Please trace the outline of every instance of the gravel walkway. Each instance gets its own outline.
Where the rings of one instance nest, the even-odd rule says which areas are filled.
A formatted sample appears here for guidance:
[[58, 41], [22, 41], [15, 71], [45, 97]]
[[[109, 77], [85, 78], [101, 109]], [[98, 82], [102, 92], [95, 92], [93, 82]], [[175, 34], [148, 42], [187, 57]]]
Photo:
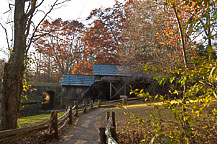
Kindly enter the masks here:
[[83, 115], [78, 118], [78, 121], [76, 125], [71, 127], [68, 133], [67, 131], [67, 135], [63, 136], [63, 140], [61, 140], [57, 143], [60, 144], [98, 144], [98, 128], [100, 127], [99, 120], [97, 120], [97, 116], [101, 113], [105, 111], [107, 109], [101, 108], [102, 109], [98, 109], [88, 112], [88, 113]]

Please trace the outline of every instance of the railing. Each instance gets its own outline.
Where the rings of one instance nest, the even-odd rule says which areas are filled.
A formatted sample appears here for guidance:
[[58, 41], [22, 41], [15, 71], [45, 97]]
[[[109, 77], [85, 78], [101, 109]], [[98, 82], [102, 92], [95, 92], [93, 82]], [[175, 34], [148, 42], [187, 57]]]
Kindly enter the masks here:
[[[115, 114], [113, 111], [110, 116], [110, 112], [107, 112], [106, 117], [106, 126], [104, 127], [100, 127], [99, 130], [99, 140], [101, 144], [118, 144], [117, 141], [116, 125], [115, 120]], [[117, 103], [121, 103], [121, 101], [123, 105], [127, 105], [128, 103], [128, 101], [141, 100], [145, 99], [141, 97], [131, 98], [127, 98], [127, 96], [122, 96], [122, 99], [110, 101], [108, 101], [100, 104], [108, 104], [113, 103], [111, 104]]]
[[8, 130], [0, 131], [0, 142], [1, 144], [5, 144], [17, 141], [27, 136], [30, 136], [43, 130], [44, 130], [49, 134], [54, 134], [55, 137], [58, 138], [58, 132], [67, 124], [72, 124], [73, 122], [73, 117], [78, 117], [78, 114], [81, 113], [86, 113], [88, 105], [89, 107], [90, 105], [90, 109], [93, 109], [93, 104], [92, 100], [90, 104], [83, 103], [85, 104], [79, 105], [78, 104], [77, 100], [76, 102], [75, 100], [73, 108], [72, 106], [67, 106], [67, 110], [66, 111], [63, 115], [58, 118], [57, 113], [57, 111], [53, 111], [49, 120], [40, 124], [28, 127], [21, 128]]
[[139, 100], [143, 100], [145, 98], [143, 97], [137, 97], [131, 98], [127, 98], [127, 96], [123, 96], [121, 99], [109, 101], [103, 102], [101, 102], [101, 105], [110, 104], [114, 105], [118, 103], [122, 103], [123, 105], [127, 105], [129, 101]]
[[100, 138], [99, 139], [101, 144], [118, 144], [117, 141], [116, 125], [115, 122], [115, 114], [113, 111], [111, 116], [110, 117], [110, 112], [107, 112], [106, 119], [106, 126], [104, 127], [100, 127], [99, 130], [99, 134]]

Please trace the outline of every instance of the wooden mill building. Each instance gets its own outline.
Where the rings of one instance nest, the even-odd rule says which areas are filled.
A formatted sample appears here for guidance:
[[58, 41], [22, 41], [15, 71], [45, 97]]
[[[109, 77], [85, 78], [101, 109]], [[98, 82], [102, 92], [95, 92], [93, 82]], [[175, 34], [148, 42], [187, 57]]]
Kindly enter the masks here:
[[98, 98], [103, 99], [109, 100], [112, 99], [119, 99], [121, 94], [122, 95], [129, 95], [130, 90], [130, 86], [134, 83], [136, 79], [145, 79], [148, 77], [144, 74], [130, 74], [127, 69], [127, 67], [115, 65], [94, 64], [93, 69], [93, 75], [63, 75], [62, 82], [61, 81], [63, 97], [63, 101], [67, 101], [83, 99], [85, 97], [90, 97], [94, 99]]

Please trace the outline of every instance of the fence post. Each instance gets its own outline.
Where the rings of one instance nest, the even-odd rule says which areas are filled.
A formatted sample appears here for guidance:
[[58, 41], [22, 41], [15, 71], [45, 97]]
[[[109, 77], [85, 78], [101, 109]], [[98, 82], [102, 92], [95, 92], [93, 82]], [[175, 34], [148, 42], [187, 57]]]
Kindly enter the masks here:
[[112, 112], [112, 122], [113, 126], [115, 129], [116, 131], [116, 127], [115, 116], [115, 112]]
[[101, 99], [98, 99], [98, 108], [102, 107], [101, 106]]
[[110, 112], [107, 112], [106, 115], [106, 123], [107, 125], [109, 120], [110, 114]]
[[72, 125], [72, 105], [70, 105], [69, 118], [69, 124]]
[[110, 130], [112, 138], [114, 138], [114, 140], [118, 140], [117, 139], [116, 129], [113, 127], [111, 127]]
[[112, 137], [116, 140], [117, 140], [116, 126], [115, 117], [115, 112], [112, 112], [112, 127], [110, 129]]
[[123, 101], [123, 105], [127, 105], [128, 103], [127, 96], [124, 96], [122, 100]]
[[58, 121], [57, 112], [56, 111], [52, 112], [53, 114], [53, 123], [52, 126], [53, 124], [54, 134], [55, 138], [58, 138]]
[[105, 128], [101, 127], [99, 129], [99, 140], [100, 144], [106, 144], [106, 137], [105, 132]]
[[86, 101], [84, 101], [84, 111], [82, 112], [86, 113]]
[[75, 116], [78, 117], [78, 101], [74, 101], [75, 109]]
[[65, 106], [65, 111], [69, 110], [68, 109], [68, 105]]
[[54, 115], [54, 111], [52, 111], [51, 114], [50, 119], [52, 119], [51, 123], [48, 130], [48, 134], [51, 134], [52, 132], [53, 125]]
[[91, 101], [91, 109], [93, 109], [93, 103], [94, 103], [92, 99]]

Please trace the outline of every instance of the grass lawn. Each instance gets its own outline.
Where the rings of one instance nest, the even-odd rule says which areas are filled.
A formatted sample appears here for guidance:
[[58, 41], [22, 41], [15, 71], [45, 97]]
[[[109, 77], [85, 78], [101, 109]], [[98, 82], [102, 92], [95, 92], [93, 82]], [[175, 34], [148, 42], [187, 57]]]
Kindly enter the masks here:
[[[23, 117], [18, 119], [18, 126], [19, 128], [24, 127], [30, 126], [45, 122], [46, 121], [49, 119], [51, 114], [40, 114], [42, 115], [38, 115]], [[58, 115], [58, 117], [62, 116], [65, 112], [59, 112]]]
[[[50, 119], [51, 114], [42, 114], [38, 115], [30, 116], [18, 118], [18, 126], [19, 128], [24, 127], [30, 126], [45, 122], [46, 121], [49, 119]], [[65, 112], [58, 112], [58, 117], [62, 116]], [[83, 115], [83, 110], [79, 109], [79, 115]], [[88, 111], [91, 109], [88, 107], [87, 110]], [[73, 120], [75, 119], [77, 118], [73, 118]]]

